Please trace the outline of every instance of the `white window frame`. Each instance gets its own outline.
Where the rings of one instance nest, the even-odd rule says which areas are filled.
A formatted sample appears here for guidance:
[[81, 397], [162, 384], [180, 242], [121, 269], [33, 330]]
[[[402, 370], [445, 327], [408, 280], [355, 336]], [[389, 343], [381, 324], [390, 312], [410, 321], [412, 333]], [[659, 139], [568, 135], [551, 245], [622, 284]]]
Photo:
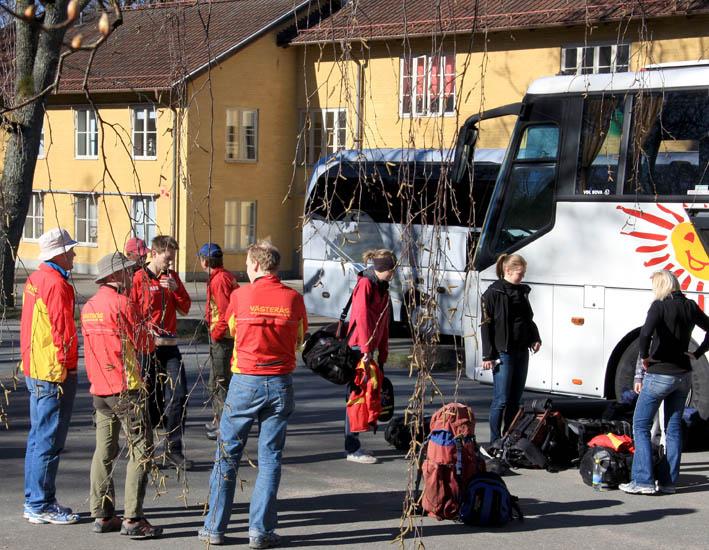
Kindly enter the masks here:
[[[98, 122], [96, 114], [94, 110], [87, 108], [74, 108], [75, 148], [75, 159], [98, 159]], [[86, 136], [84, 151], [80, 151], [79, 138], [82, 134]], [[85, 125], [86, 130], [82, 131], [79, 130], [79, 120], [82, 116], [86, 118]]]
[[[25, 222], [23, 229], [23, 240], [32, 242], [37, 241], [43, 232], [44, 222], [44, 207], [43, 202], [44, 194], [41, 192], [32, 192], [31, 199]], [[28, 237], [26, 234], [28, 223], [31, 224], [31, 230], [32, 236]]]
[[[258, 161], [258, 145], [259, 133], [258, 129], [259, 121], [259, 113], [258, 109], [248, 108], [227, 108], [225, 115], [226, 128], [225, 129], [225, 158], [226, 162], [246, 162], [253, 163]], [[248, 139], [246, 126], [242, 125], [243, 116], [248, 113], [253, 116], [253, 153], [250, 157], [248, 153], [249, 149], [247, 143]]]
[[[75, 193], [73, 196], [75, 223], [74, 232], [75, 238], [79, 244], [83, 246], [94, 247], [98, 247], [98, 198], [96, 194], [90, 193]], [[80, 201], [86, 201], [86, 209], [87, 215], [84, 219], [79, 217], [79, 205]], [[80, 221], [86, 221], [86, 233], [80, 234], [78, 225]], [[91, 218], [91, 202], [93, 202], [95, 218]], [[95, 229], [95, 235], [92, 240], [91, 234], [92, 232], [92, 225]]]
[[[144, 240], [149, 245], [153, 237], [158, 236], [157, 213], [157, 197], [153, 195], [135, 195], [131, 197], [131, 217], [133, 225], [133, 236]], [[139, 212], [137, 207], [142, 202], [142, 219], [138, 219]], [[152, 205], [153, 214], [151, 218], [151, 209], [150, 205]]]
[[37, 158], [42, 159], [46, 158], [45, 143], [44, 120], [40, 131], [40, 139]]
[[[611, 47], [611, 56], [610, 73], [629, 71], [630, 59], [630, 43], [613, 44], [605, 43], [606, 44], [582, 45], [576, 45], [562, 46], [561, 51], [561, 74], [571, 74], [582, 75], [583, 55], [585, 49], [593, 49], [593, 69], [591, 73], [586, 74], [598, 74], [600, 66], [600, 48]], [[576, 49], [576, 73], [566, 72], [572, 68], [566, 66], [566, 60], [567, 50]], [[619, 47], [623, 48], [627, 48], [628, 56], [628, 64], [620, 66], [625, 68], [619, 72], [617, 61]]]
[[[447, 116], [455, 116], [456, 112], [457, 87], [456, 56], [452, 53], [442, 53], [435, 55], [423, 55], [400, 58], [399, 89], [399, 113], [402, 118], [432, 117]], [[418, 66], [423, 66], [423, 94], [421, 104], [421, 109], [418, 108], [416, 79]], [[451, 76], [453, 84], [452, 96], [452, 106], [451, 110], [445, 110], [445, 88], [447, 76]], [[438, 93], [434, 95], [432, 89], [432, 62], [438, 58]], [[410, 82], [410, 111], [405, 111], [405, 89], [407, 78]], [[453, 74], [446, 74], [446, 61], [450, 57], [453, 62]], [[431, 109], [435, 99], [439, 99], [437, 108]], [[408, 75], [406, 75], [406, 65], [410, 66]]]
[[[257, 214], [258, 202], [255, 200], [248, 200], [230, 199], [225, 201], [224, 236], [224, 250], [227, 252], [243, 252], [252, 244], [256, 242]], [[252, 219], [244, 221], [241, 218], [242, 207], [245, 203], [251, 205]], [[242, 227], [247, 227], [247, 238], [248, 242], [244, 243], [240, 241]], [[229, 220], [230, 205], [235, 205], [236, 219]], [[231, 230], [236, 231], [235, 235], [228, 235]]]
[[[156, 160], [157, 156], [158, 120], [157, 111], [154, 106], [137, 105], [131, 107], [131, 126], [132, 130], [131, 134], [132, 140], [131, 144], [132, 148], [133, 158], [137, 160]], [[153, 155], [147, 154], [148, 135], [155, 133], [155, 151]], [[139, 112], [143, 112], [145, 116], [144, 130], [140, 131], [136, 130], [136, 121]], [[142, 154], [137, 154], [135, 149], [136, 137], [138, 133], [142, 134], [143, 140], [143, 145]], [[147, 123], [152, 113], [154, 115], [155, 125], [155, 132], [147, 130]]]
[[[346, 148], [348, 123], [347, 122], [347, 108], [329, 108], [327, 109], [319, 109], [301, 110], [299, 123], [302, 138], [299, 144], [298, 156], [300, 164], [314, 165], [321, 157], [329, 156], [341, 150]], [[317, 149], [315, 145], [315, 120], [320, 122], [320, 142]], [[327, 114], [333, 114], [333, 128], [327, 128]], [[341, 117], [344, 113], [344, 127], [341, 123]], [[316, 150], [320, 153], [316, 157]]]

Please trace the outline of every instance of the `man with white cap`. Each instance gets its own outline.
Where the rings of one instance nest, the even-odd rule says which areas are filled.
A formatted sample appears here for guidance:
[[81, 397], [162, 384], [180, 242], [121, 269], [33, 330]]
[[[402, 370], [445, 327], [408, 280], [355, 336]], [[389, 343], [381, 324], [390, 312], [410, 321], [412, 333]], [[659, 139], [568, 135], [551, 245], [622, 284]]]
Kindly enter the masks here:
[[25, 496], [23, 517], [35, 524], [69, 524], [77, 522], [79, 516], [57, 502], [55, 481], [61, 453], [67, 436], [77, 384], [78, 343], [76, 326], [74, 320], [75, 291], [67, 280], [75, 257], [74, 248], [77, 244], [65, 229], [53, 228], [39, 237], [41, 265], [27, 279], [24, 290], [21, 323], [20, 346], [23, 370], [30, 399], [30, 423], [25, 460]]
[[[96, 293], [82, 308], [81, 321], [85, 352], [85, 364], [96, 414], [96, 445], [91, 467], [90, 482], [90, 509], [94, 520], [93, 531], [99, 533], [118, 531], [133, 538], [153, 538], [161, 535], [162, 528], [152, 526], [143, 515], [143, 503], [151, 462], [153, 439], [145, 402], [144, 387], [136, 352], [136, 335], [134, 329], [138, 322], [137, 310], [126, 294], [131, 286], [135, 264], [118, 251], [101, 258], [97, 265], [96, 283], [101, 285]], [[113, 479], [114, 463], [119, 453], [119, 435], [122, 427], [126, 435], [129, 458], [126, 473], [123, 522], [115, 513], [116, 505]]]

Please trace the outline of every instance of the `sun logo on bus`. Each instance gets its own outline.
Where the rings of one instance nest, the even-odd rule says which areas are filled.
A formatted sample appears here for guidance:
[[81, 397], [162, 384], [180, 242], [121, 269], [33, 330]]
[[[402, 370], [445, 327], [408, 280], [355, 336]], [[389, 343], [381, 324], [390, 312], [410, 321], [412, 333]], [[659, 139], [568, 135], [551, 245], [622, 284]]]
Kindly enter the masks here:
[[[642, 239], [650, 243], [636, 247], [636, 252], [650, 256], [643, 264], [649, 268], [670, 270], [679, 279], [682, 290], [692, 289], [700, 293], [704, 291], [704, 280], [709, 280], [709, 258], [693, 226], [684, 215], [676, 212], [658, 203], [657, 207], [665, 216], [657, 215], [621, 206], [617, 208], [632, 217], [649, 222], [659, 229], [652, 232], [630, 231], [621, 231], [622, 234]], [[700, 307], [704, 310], [704, 296], [700, 294], [698, 301]]]

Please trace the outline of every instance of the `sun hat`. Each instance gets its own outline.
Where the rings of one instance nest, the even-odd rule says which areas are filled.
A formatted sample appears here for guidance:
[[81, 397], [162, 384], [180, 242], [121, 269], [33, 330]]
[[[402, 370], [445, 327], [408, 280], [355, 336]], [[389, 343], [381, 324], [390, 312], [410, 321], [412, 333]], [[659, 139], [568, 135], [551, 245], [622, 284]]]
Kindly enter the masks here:
[[143, 256], [147, 255], [150, 251], [145, 242], [145, 241], [137, 237], [133, 237], [126, 242], [124, 250], [125, 254], [135, 254], [139, 256]]
[[39, 245], [40, 251], [38, 259], [43, 262], [52, 259], [70, 250], [79, 243], [72, 239], [70, 235], [65, 229], [53, 228], [42, 234], [39, 238]]
[[219, 245], [215, 243], [206, 243], [199, 249], [198, 256], [206, 258], [218, 258], [223, 256], [223, 252]]
[[133, 268], [137, 263], [128, 259], [121, 252], [116, 251], [101, 258], [97, 263], [97, 274], [95, 280], [97, 284], [102, 283], [105, 279], [114, 274], [123, 270]]

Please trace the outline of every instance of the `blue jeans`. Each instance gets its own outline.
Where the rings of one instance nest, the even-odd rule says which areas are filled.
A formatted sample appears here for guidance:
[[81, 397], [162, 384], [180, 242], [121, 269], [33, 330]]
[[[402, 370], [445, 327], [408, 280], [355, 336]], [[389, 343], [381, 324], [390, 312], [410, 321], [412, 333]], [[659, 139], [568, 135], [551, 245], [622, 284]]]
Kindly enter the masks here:
[[271, 376], [261, 376], [234, 374], [230, 383], [220, 423], [220, 433], [214, 465], [210, 480], [209, 509], [204, 525], [205, 530], [212, 534], [224, 534], [230, 518], [239, 464], [252, 424], [258, 419], [260, 427], [258, 446], [258, 472], [250, 503], [249, 536], [262, 536], [274, 532], [277, 525], [276, 499], [280, 480], [282, 451], [285, 445], [287, 421], [294, 409], [294, 394], [291, 375]]
[[519, 409], [521, 399], [526, 382], [530, 352], [526, 349], [499, 354], [500, 363], [493, 368], [493, 398], [490, 409], [490, 441], [493, 442], [500, 438], [504, 412], [504, 420], [505, 430], [509, 427]]
[[69, 371], [63, 383], [56, 383], [25, 377], [26, 386], [30, 396], [30, 430], [28, 435], [25, 459], [25, 503], [33, 512], [40, 512], [56, 501], [56, 487], [55, 483], [61, 452], [64, 447], [68, 432], [77, 385], [77, 371]]
[[655, 489], [651, 440], [651, 430], [654, 418], [664, 400], [664, 416], [666, 440], [666, 449], [657, 471], [659, 485], [675, 485], [679, 475], [682, 441], [682, 415], [691, 383], [691, 372], [676, 376], [649, 373], [645, 376], [640, 394], [637, 401], [633, 418], [633, 428], [635, 451], [632, 468], [632, 479], [639, 486]]

